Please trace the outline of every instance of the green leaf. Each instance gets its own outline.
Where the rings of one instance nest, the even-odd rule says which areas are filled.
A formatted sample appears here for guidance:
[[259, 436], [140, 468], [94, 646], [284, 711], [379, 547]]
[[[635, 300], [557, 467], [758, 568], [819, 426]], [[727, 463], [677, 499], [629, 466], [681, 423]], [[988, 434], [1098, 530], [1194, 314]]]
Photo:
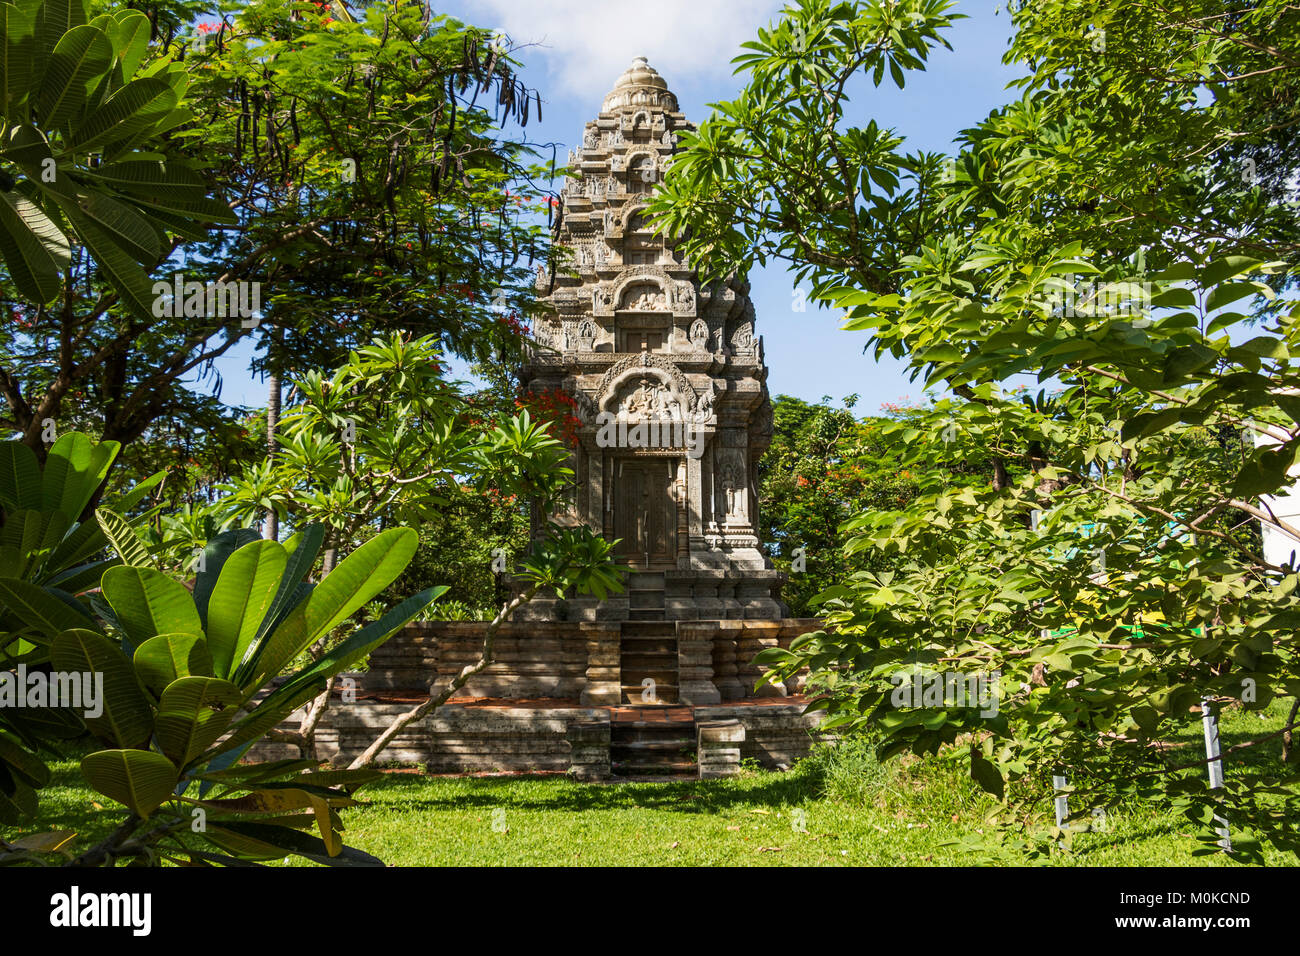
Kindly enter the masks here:
[[8, 3], [0, 4], [0, 33], [4, 34], [0, 46], [0, 114], [11, 121], [26, 119], [19, 107], [24, 102], [33, 86], [33, 55], [35, 43], [35, 22], [31, 12]]
[[0, 503], [6, 510], [27, 509], [39, 510], [42, 504], [41, 487], [42, 477], [39, 463], [33, 450], [15, 439], [0, 443]]
[[227, 681], [209, 677], [190, 676], [180, 678], [166, 687], [161, 696], [155, 724], [155, 732], [159, 748], [179, 767], [183, 769], [215, 742], [232, 722], [238, 710], [241, 697], [239, 689]]
[[165, 81], [149, 77], [132, 81], [119, 90], [90, 114], [87, 121], [69, 137], [68, 148], [80, 152], [91, 152], [107, 143], [143, 132], [177, 106], [177, 95]]
[[225, 562], [234, 551], [246, 544], [261, 538], [255, 529], [241, 528], [222, 532], [207, 542], [204, 548], [202, 568], [196, 575], [193, 596], [198, 614], [205, 627], [211, 594], [216, 585]]
[[136, 672], [142, 682], [158, 697], [169, 684], [180, 678], [191, 676], [209, 677], [214, 675], [212, 660], [205, 640], [198, 634], [173, 633], [159, 635], [144, 642], [135, 651], [133, 662]]
[[23, 624], [52, 639], [66, 630], [91, 626], [94, 621], [87, 612], [78, 613], [73, 607], [49, 593], [43, 588], [22, 579], [0, 579], [0, 606], [16, 616]]
[[95, 517], [104, 534], [125, 565], [133, 567], [150, 567], [153, 563], [148, 551], [127, 520], [113, 511], [102, 508], [96, 510]]
[[86, 100], [88, 83], [109, 70], [114, 58], [112, 44], [103, 32], [87, 24], [72, 28], [59, 39], [48, 59], [36, 105], [43, 125], [47, 129], [59, 129], [72, 116], [81, 110]]
[[308, 632], [313, 640], [329, 631], [365, 604], [392, 582], [410, 562], [418, 545], [418, 534], [410, 528], [395, 528], [380, 533], [351, 554], [317, 585], [308, 602], [306, 623]]
[[114, 567], [104, 573], [101, 586], [105, 597], [130, 641], [130, 647], [123, 647], [128, 653], [148, 639], [158, 635], [177, 632], [201, 634], [203, 630], [190, 592], [179, 582], [152, 568]]
[[81, 770], [88, 783], [99, 793], [126, 806], [140, 817], [147, 818], [166, 800], [173, 794], [178, 778], [176, 769], [166, 757], [150, 751], [134, 749], [103, 750], [88, 755], [81, 761]]
[[145, 746], [153, 732], [153, 715], [149, 703], [130, 663], [119, 648], [102, 635], [85, 629], [74, 629], [63, 633], [51, 644], [50, 657], [55, 669], [66, 673], [91, 674], [103, 676], [102, 713], [97, 716], [84, 716], [87, 727], [99, 738], [127, 748]]
[[68, 239], [34, 202], [18, 193], [8, 192], [0, 195], [0, 251], [15, 286], [23, 297], [40, 304], [49, 303], [62, 290], [62, 272], [70, 265], [71, 249]]
[[80, 515], [104, 479], [121, 446], [113, 441], [95, 443], [87, 436], [78, 432], [69, 432], [60, 436], [48, 453], [43, 474], [42, 492], [44, 509], [61, 511], [74, 518]]
[[241, 664], [272, 605], [280, 586], [288, 557], [283, 546], [276, 541], [258, 540], [237, 550], [225, 561], [210, 601], [206, 632], [216, 674], [228, 678], [237, 665]]

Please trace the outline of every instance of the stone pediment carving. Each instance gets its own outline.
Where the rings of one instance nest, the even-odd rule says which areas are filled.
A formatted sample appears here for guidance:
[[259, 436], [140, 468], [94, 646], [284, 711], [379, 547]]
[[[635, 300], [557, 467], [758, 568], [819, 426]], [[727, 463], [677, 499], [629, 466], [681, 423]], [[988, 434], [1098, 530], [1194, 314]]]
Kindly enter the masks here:
[[696, 404], [695, 393], [684, 373], [669, 359], [664, 356], [645, 352], [620, 360], [605, 371], [596, 390], [596, 402], [602, 410], [613, 410], [614, 399], [619, 398], [626, 384], [648, 378], [655, 378], [669, 387], [680, 404], [683, 413], [693, 410]]
[[621, 310], [648, 311], [669, 311], [669, 304], [666, 295], [658, 283], [651, 281], [646, 281], [641, 283], [626, 286], [622, 293], [618, 307]]

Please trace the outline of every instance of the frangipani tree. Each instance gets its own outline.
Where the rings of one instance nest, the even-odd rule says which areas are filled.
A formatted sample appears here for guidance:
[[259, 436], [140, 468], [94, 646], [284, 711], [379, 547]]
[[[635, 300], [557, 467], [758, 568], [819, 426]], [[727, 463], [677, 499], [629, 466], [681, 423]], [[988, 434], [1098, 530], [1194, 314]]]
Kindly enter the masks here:
[[[1297, 83], [1297, 11], [1285, 2], [1256, 3], [1247, 12], [1215, 0], [1146, 5], [1058, 0], [1010, 5], [1016, 32], [1006, 58], [1027, 68], [1023, 97], [962, 134], [957, 157], [902, 153], [899, 135], [852, 119], [848, 92], [867, 80], [905, 85], [907, 71], [921, 68], [953, 16], [947, 0], [847, 3], [809, 0], [793, 5], [736, 60], [748, 85], [690, 136], [656, 203], [664, 229], [688, 232], [687, 253], [715, 275], [782, 258], [866, 338], [866, 350], [906, 359], [916, 378], [944, 393], [928, 413], [896, 425], [927, 485], [908, 507], [860, 514], [845, 524], [847, 554], [888, 556], [896, 572], [865, 570], [823, 596], [834, 628], [762, 657], [783, 675], [811, 665], [833, 725], [879, 731], [886, 755], [907, 749], [960, 755], [979, 784], [1002, 800], [1001, 820], [1019, 829], [1048, 813], [1052, 777], [1068, 767], [1077, 817], [1135, 796], [1183, 809], [1215, 852], [1220, 816], [1232, 821], [1235, 851], [1255, 858], [1254, 837], [1296, 851], [1294, 769], [1261, 756], [1295, 725], [1295, 707], [1283, 727], [1231, 748], [1226, 788], [1210, 791], [1203, 759], [1170, 745], [1200, 720], [1202, 706], [1262, 709], [1273, 697], [1300, 697], [1295, 566], [1265, 562], [1251, 525], [1260, 522], [1300, 537], [1260, 499], [1289, 487], [1300, 443], [1296, 350], [1300, 347], [1300, 305], [1293, 296], [1298, 228], [1285, 186], [1297, 169], [1290, 139], [1300, 114], [1274, 94]], [[901, 707], [893, 690], [914, 672], [1000, 677], [1001, 703], [992, 716], [944, 698]], [[991, 458], [992, 478], [984, 487], [956, 486], [922, 465], [940, 450]]]

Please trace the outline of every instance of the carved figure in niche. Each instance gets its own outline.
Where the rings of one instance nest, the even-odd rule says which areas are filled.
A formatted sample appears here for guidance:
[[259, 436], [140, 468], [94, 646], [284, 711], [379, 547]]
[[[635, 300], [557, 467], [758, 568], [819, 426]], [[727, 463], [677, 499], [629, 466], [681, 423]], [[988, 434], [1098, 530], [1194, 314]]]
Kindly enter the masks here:
[[745, 490], [746, 484], [740, 468], [734, 461], [728, 460], [722, 465], [720, 473], [720, 483], [725, 504], [725, 516], [728, 521], [735, 519], [742, 521], [746, 519], [746, 499]]
[[623, 136], [622, 129], [619, 128], [612, 131], [609, 138], [609, 144], [612, 146], [623, 145], [625, 141]]
[[613, 230], [614, 219], [612, 210], [606, 209], [604, 212], [604, 230], [606, 235], [610, 234]]
[[611, 159], [611, 163], [610, 168], [612, 172], [621, 172], [624, 168], [624, 158], [620, 156], [613, 156]]
[[674, 290], [674, 302], [675, 308], [681, 311], [690, 311], [694, 309], [695, 304], [693, 287], [688, 283], [676, 286]]
[[598, 144], [599, 130], [594, 126], [587, 128], [584, 135], [584, 147], [591, 149], [597, 148]]
[[752, 329], [749, 323], [745, 322], [737, 328], [733, 338], [733, 341], [737, 349], [743, 350], [748, 349], [752, 346]]
[[676, 135], [670, 131], [665, 131], [661, 140], [662, 145], [666, 147], [672, 147], [676, 145]]
[[612, 294], [608, 289], [601, 287], [597, 287], [593, 292], [593, 306], [594, 310], [603, 312], [609, 310], [612, 302]]
[[598, 266], [604, 266], [607, 261], [607, 248], [604, 243], [598, 241], [595, 245], [595, 261]]
[[588, 319], [584, 319], [579, 323], [577, 333], [578, 342], [580, 350], [585, 351], [591, 351], [596, 337], [596, 329], [594, 323]]
[[665, 293], [652, 289], [643, 289], [631, 306], [634, 310], [643, 311], [666, 311]]
[[648, 114], [644, 111], [639, 111], [633, 116], [632, 123], [632, 127], [634, 130], [640, 127], [643, 123], [648, 125], [649, 121]]
[[697, 424], [707, 424], [713, 416], [714, 406], [714, 400], [712, 388], [710, 388], [698, 399], [693, 419]]
[[649, 378], [644, 378], [638, 381], [637, 387], [626, 395], [618, 409], [618, 415], [632, 421], [643, 420], [681, 420], [682, 416], [681, 404], [668, 388], [659, 381]]
[[689, 331], [689, 339], [693, 347], [698, 351], [706, 351], [709, 338], [709, 332], [707, 324], [702, 318], [697, 318], [692, 324]]

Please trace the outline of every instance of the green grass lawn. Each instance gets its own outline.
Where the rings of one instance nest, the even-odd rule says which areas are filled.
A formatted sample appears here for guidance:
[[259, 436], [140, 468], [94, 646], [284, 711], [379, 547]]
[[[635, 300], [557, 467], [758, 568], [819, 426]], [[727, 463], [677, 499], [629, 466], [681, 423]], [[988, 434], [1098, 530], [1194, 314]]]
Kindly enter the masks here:
[[[449, 865], [777, 866], [973, 864], [983, 860], [946, 843], [980, 835], [991, 803], [957, 768], [933, 759], [907, 758], [880, 766], [864, 745], [825, 750], [785, 773], [751, 769], [735, 780], [662, 784], [583, 785], [561, 777], [430, 778], [416, 773], [394, 773], [359, 792], [365, 805], [343, 811], [347, 842], [396, 866]], [[1078, 834], [1071, 851], [1054, 855], [1052, 863], [1070, 866], [1237, 866], [1227, 855], [1193, 857], [1198, 844], [1181, 816], [1136, 805], [1108, 813], [1106, 831]], [[44, 791], [38, 829], [69, 828], [91, 838], [106, 834], [120, 815], [109, 802], [83, 786], [73, 758], [55, 765], [55, 785]], [[1225, 747], [1281, 725], [1280, 706], [1259, 714], [1233, 714], [1224, 720]], [[1274, 851], [1265, 854], [1268, 865], [1296, 865], [1295, 857]], [[1277, 760], [1277, 743], [1252, 759]]]

